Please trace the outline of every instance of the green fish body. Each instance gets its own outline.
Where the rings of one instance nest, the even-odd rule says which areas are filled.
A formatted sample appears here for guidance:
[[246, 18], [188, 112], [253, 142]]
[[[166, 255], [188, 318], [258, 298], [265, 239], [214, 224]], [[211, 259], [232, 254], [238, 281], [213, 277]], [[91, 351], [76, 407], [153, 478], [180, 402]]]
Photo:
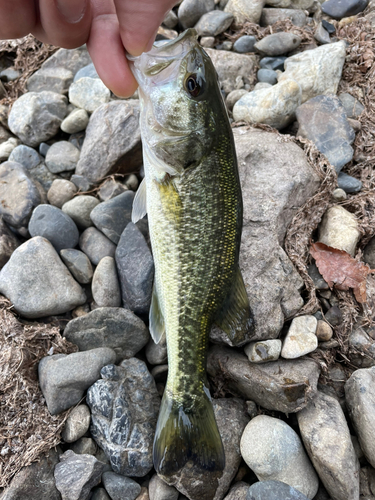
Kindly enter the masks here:
[[150, 314], [150, 331], [156, 343], [166, 334], [169, 370], [154, 442], [154, 465], [158, 473], [167, 480], [186, 467], [211, 475], [217, 481], [224, 469], [225, 461], [223, 448], [214, 415], [206, 378], [206, 354], [211, 326], [216, 323], [232, 338], [239, 338], [252, 324], [248, 300], [238, 263], [242, 224], [242, 199], [232, 132], [212, 62], [197, 42], [195, 30], [187, 30], [176, 39], [131, 60], [133, 72], [140, 86], [141, 112], [141, 129], [143, 145], [145, 177], [136, 195], [133, 207], [133, 222], [144, 216], [147, 210], [155, 268], [155, 279]]

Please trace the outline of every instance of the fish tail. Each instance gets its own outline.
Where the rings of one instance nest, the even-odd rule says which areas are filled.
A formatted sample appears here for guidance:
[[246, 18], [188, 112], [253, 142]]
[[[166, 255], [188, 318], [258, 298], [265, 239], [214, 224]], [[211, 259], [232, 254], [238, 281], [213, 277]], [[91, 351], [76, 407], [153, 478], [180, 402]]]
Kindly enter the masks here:
[[163, 397], [154, 441], [153, 458], [156, 471], [162, 476], [168, 477], [180, 470], [189, 462], [197, 468], [207, 472], [218, 472], [223, 471], [225, 464], [225, 458], [223, 446], [215, 418], [211, 401], [205, 393], [187, 404], [174, 399], [172, 394], [166, 390]]

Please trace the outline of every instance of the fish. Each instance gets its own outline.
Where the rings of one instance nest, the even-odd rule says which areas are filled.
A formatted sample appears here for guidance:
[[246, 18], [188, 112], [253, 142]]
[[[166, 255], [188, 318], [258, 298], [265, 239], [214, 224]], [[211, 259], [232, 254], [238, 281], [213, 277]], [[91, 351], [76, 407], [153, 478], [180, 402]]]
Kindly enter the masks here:
[[213, 324], [217, 324], [233, 341], [239, 342], [252, 327], [253, 320], [243, 279], [238, 263], [242, 228], [243, 206], [233, 135], [218, 81], [218, 77], [211, 60], [199, 43], [194, 29], [188, 29], [173, 40], [161, 45], [154, 45], [150, 51], [137, 57], [128, 56], [133, 73], [139, 85], [140, 121], [145, 176], [134, 198], [132, 213], [133, 224], [147, 214], [155, 271], [149, 318], [150, 333], [156, 344], [166, 338], [168, 358], [168, 376], [160, 408], [153, 448], [154, 467], [159, 475], [167, 480], [184, 470], [202, 473], [216, 484], [224, 469], [225, 463], [224, 449], [215, 418], [206, 373], [206, 363], [209, 334]]

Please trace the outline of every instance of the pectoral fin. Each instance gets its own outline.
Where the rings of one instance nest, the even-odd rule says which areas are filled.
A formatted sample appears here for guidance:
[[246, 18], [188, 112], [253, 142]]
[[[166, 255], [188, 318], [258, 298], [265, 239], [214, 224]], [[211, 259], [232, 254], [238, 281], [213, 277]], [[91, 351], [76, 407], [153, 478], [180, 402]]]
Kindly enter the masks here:
[[147, 203], [146, 192], [147, 194], [146, 185], [146, 181], [144, 177], [136, 193], [133, 201], [132, 216], [132, 221], [134, 224], [144, 217], [147, 212]]
[[151, 336], [155, 343], [158, 344], [165, 336], [165, 327], [163, 315], [160, 306], [157, 294], [156, 288], [156, 284], [154, 283], [152, 295], [150, 311], [149, 316], [149, 328]]
[[231, 341], [234, 345], [240, 345], [249, 340], [246, 336], [253, 324], [253, 321], [247, 294], [240, 269], [238, 267], [230, 290], [222, 308], [219, 312], [215, 319], [215, 324], [221, 328], [228, 336]]

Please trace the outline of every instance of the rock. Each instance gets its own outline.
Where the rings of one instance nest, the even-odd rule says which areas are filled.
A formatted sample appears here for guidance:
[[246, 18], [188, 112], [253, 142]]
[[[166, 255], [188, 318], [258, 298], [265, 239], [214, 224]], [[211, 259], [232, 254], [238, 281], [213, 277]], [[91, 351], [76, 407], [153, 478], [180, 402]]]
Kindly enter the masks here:
[[348, 118], [348, 122], [349, 124], [353, 129], [355, 133], [359, 132], [362, 128], [361, 122], [359, 120], [351, 119], [353, 118]]
[[93, 348], [108, 346], [116, 352], [116, 364], [124, 359], [131, 358], [141, 350], [146, 344], [150, 338], [148, 330], [141, 319], [140, 319], [127, 309], [111, 307], [98, 308], [81, 317], [71, 320], [67, 325], [64, 331], [65, 338], [77, 345], [80, 351], [88, 351]]
[[13, 151], [18, 145], [19, 143], [18, 139], [11, 137], [9, 139], [4, 142], [3, 141], [0, 145], [0, 161], [2, 162], [8, 160], [8, 159]]
[[354, 257], [356, 246], [360, 237], [360, 233], [357, 220], [355, 216], [340, 205], [334, 205], [327, 210], [319, 226], [319, 241], [327, 245], [347, 252]]
[[245, 20], [254, 23], [259, 23], [261, 15], [265, 2], [265, 0], [229, 0], [225, 7], [224, 11], [233, 14], [237, 24], [244, 24]]
[[330, 34], [335, 34], [336, 30], [335, 26], [331, 23], [324, 19], [321, 20], [323, 26], [327, 31]]
[[335, 200], [340, 202], [341, 201], [345, 201], [347, 198], [346, 192], [342, 189], [341, 188], [337, 188], [333, 191], [332, 195]]
[[255, 483], [249, 488], [246, 500], [308, 500], [308, 497], [307, 497], [299, 491], [285, 483], [280, 481], [268, 480], [270, 481], [262, 481]]
[[242, 53], [254, 52], [254, 46], [257, 41], [257, 40], [254, 36], [248, 35], [243, 35], [234, 42], [233, 49], [235, 52]]
[[76, 186], [81, 192], [91, 191], [92, 189], [96, 187], [95, 183], [92, 182], [84, 176], [80, 175], [73, 174], [70, 179]]
[[63, 179], [55, 179], [47, 193], [47, 198], [50, 204], [60, 208], [68, 201], [72, 199], [78, 190], [74, 183], [70, 181]]
[[292, 33], [283, 32], [279, 32], [271, 35], [268, 35], [254, 45], [255, 48], [260, 54], [274, 57], [277, 56], [283, 55], [297, 48], [300, 44], [302, 40], [299, 36]]
[[318, 340], [315, 333], [317, 328], [317, 319], [313, 316], [306, 315], [304, 316], [300, 316], [293, 319], [287, 334], [284, 340], [281, 355], [284, 359], [294, 359], [314, 351], [318, 345]]
[[10, 112], [8, 121], [10, 130], [23, 141], [22, 142], [29, 146], [34, 147], [56, 135], [61, 123], [67, 112], [67, 102], [66, 97], [54, 92], [44, 91], [39, 93], [33, 92], [29, 92], [24, 94], [15, 101]]
[[82, 233], [79, 241], [79, 245], [82, 250], [89, 258], [93, 265], [97, 265], [101, 259], [107, 256], [114, 257], [116, 250], [116, 246], [105, 236], [99, 231], [95, 228], [89, 227]]
[[58, 173], [73, 170], [76, 168], [77, 163], [79, 159], [80, 154], [79, 150], [68, 141], [58, 141], [51, 146], [47, 152], [45, 161], [48, 168], [52, 173]]
[[100, 378], [100, 371], [102, 367], [114, 362], [116, 357], [115, 351], [107, 347], [102, 348], [94, 349], [89, 351], [72, 353], [68, 355], [60, 354], [49, 356], [42, 358], [38, 367], [39, 383], [49, 411], [52, 415], [56, 415], [80, 402], [85, 390]]
[[92, 283], [92, 294], [94, 300], [99, 307], [120, 307], [121, 303], [121, 294], [119, 282], [114, 259], [108, 256], [102, 259], [95, 270]]
[[353, 329], [349, 336], [349, 340], [350, 352], [349, 357], [352, 364], [360, 368], [367, 368], [375, 365], [375, 343], [373, 339], [368, 335], [364, 328], [359, 326]]
[[87, 126], [89, 121], [89, 117], [87, 112], [83, 109], [75, 109], [64, 119], [60, 126], [62, 131], [69, 134], [73, 134], [85, 130]]
[[216, 36], [222, 33], [233, 23], [234, 17], [232, 14], [218, 10], [214, 10], [203, 15], [195, 26], [195, 28], [199, 36]]
[[123, 183], [119, 182], [112, 178], [110, 178], [103, 182], [98, 192], [99, 197], [101, 201], [106, 201], [115, 197], [119, 195], [128, 190], [127, 186]]
[[232, 110], [235, 103], [242, 97], [246, 94], [249, 93], [244, 89], [237, 89], [239, 90], [234, 90], [229, 93], [226, 98], [226, 105], [229, 110]]
[[260, 20], [260, 26], [269, 26], [279, 21], [283, 21], [289, 18], [295, 26], [301, 27], [305, 26], [307, 22], [307, 17], [305, 13], [301, 10], [293, 9], [269, 8], [263, 8], [262, 13]]
[[149, 497], [150, 500], [178, 500], [179, 492], [172, 486], [170, 486], [166, 483], [156, 474], [154, 474], [151, 479], [148, 487]]
[[204, 14], [210, 11], [213, 11], [215, 7], [215, 3], [214, 0], [183, 0], [180, 5], [178, 11], [177, 15], [180, 22], [184, 29], [194, 26]]
[[82, 284], [87, 284], [91, 282], [93, 275], [93, 271], [91, 263], [88, 257], [82, 252], [78, 250], [71, 248], [68, 248], [61, 250], [60, 254], [62, 259], [69, 270], [77, 281]]
[[41, 457], [39, 461], [21, 469], [14, 477], [11, 483], [3, 492], [0, 496], [1, 500], [39, 500], [43, 499], [54, 500], [61, 500], [61, 496], [55, 485], [54, 475], [53, 474], [55, 465], [59, 462], [58, 453], [57, 449], [50, 449], [46, 455]]
[[281, 340], [277, 339], [270, 340], [251, 342], [245, 346], [244, 352], [248, 357], [249, 361], [253, 363], [263, 363], [271, 361], [275, 361], [279, 358], [282, 344]]
[[277, 83], [277, 72], [269, 69], [260, 68], [257, 73], [257, 77], [259, 82], [265, 82], [271, 84], [269, 85], [273, 85]]
[[249, 488], [249, 485], [244, 482], [240, 481], [234, 483], [234, 484], [230, 489], [228, 493], [225, 497], [224, 500], [246, 500], [247, 493]]
[[308, 273], [313, 282], [315, 287], [319, 290], [329, 290], [328, 284], [327, 283], [323, 278], [318, 269], [315, 263], [313, 263], [308, 266]]
[[86, 405], [82, 404], [73, 409], [65, 423], [62, 433], [63, 440], [67, 443], [73, 443], [86, 434], [89, 429], [90, 423], [90, 413], [89, 409]]
[[306, 406], [308, 400], [315, 391], [319, 374], [319, 367], [311, 359], [279, 360], [271, 363], [259, 364], [250, 363], [244, 355], [226, 348], [215, 346], [209, 352], [208, 357], [207, 370], [210, 376], [219, 377], [225, 387], [244, 398], [254, 401], [264, 408], [287, 413], [293, 413]]
[[328, 32], [323, 26], [321, 22], [320, 22], [317, 27], [314, 36], [315, 40], [319, 42], [321, 44], [327, 44], [331, 42], [330, 37]]
[[1, 201], [0, 206], [0, 215], [2, 215], [5, 222], [14, 227], [18, 228], [26, 226], [35, 207], [44, 201], [43, 199], [44, 195], [42, 188], [32, 179], [27, 171], [19, 164], [15, 162], [5, 162], [0, 165], [0, 197]]
[[110, 91], [99, 78], [82, 77], [78, 80], [73, 82], [70, 86], [69, 91], [69, 101], [76, 106], [85, 110], [90, 113], [94, 111], [100, 106], [109, 102], [110, 98]]
[[337, 326], [341, 324], [343, 320], [343, 315], [341, 311], [338, 306], [333, 306], [325, 313], [325, 317], [326, 321], [330, 323], [333, 326]]
[[39, 149], [39, 154], [44, 157], [45, 157], [47, 152], [50, 147], [49, 145], [43, 142], [39, 145], [38, 151]]
[[[260, 481], [274, 480], [283, 482], [291, 486], [311, 499], [316, 495], [319, 484], [318, 478], [304, 450], [300, 439], [294, 430], [282, 420], [264, 415], [258, 415], [247, 424], [241, 439], [241, 454], [247, 464], [254, 472]], [[271, 455], [272, 460], [268, 460]]]
[[214, 48], [215, 46], [215, 37], [201, 37], [200, 41], [200, 45], [205, 48]]
[[107, 493], [104, 488], [94, 488], [92, 491], [92, 495], [90, 498], [90, 500], [111, 500], [110, 496]]
[[65, 68], [72, 72], [74, 76], [79, 69], [91, 63], [91, 59], [88, 53], [86, 46], [85, 45], [78, 48], [72, 50], [64, 49], [60, 49], [56, 52], [43, 63], [41, 67], [42, 69], [53, 68]]
[[79, 454], [84, 454], [95, 455], [97, 451], [97, 448], [95, 443], [93, 439], [85, 437], [82, 437], [75, 441], [70, 448], [71, 448], [74, 453]]
[[178, 25], [179, 19], [172, 9], [165, 15], [165, 16], [163, 20], [163, 25], [170, 29], [174, 29], [173, 28]]
[[75, 147], [81, 151], [85, 137], [86, 132], [85, 131], [81, 131], [83, 132], [80, 132], [70, 135], [69, 140], [69, 142], [75, 146]]
[[348, 123], [345, 111], [339, 99], [335, 96], [330, 96], [322, 95], [312, 98], [297, 108], [296, 115], [299, 126], [297, 135], [307, 138], [313, 142], [319, 150], [327, 157], [329, 161], [335, 168], [337, 173], [353, 158], [353, 149], [350, 145], [355, 140], [355, 134], [352, 128]]
[[355, 119], [359, 117], [364, 110], [365, 108], [357, 99], [348, 93], [341, 93], [338, 97], [340, 100], [344, 108], [348, 118], [352, 118]]
[[17, 79], [21, 76], [21, 72], [12, 68], [6, 68], [0, 72], [0, 79], [5, 82], [9, 82], [13, 81]]
[[234, 105], [233, 112], [234, 120], [239, 121], [245, 120], [250, 123], [263, 123], [279, 129], [283, 128], [294, 120], [296, 109], [300, 106], [301, 100], [301, 89], [299, 85], [292, 80], [288, 80], [268, 88], [255, 90], [246, 94]]
[[29, 171], [38, 165], [43, 161], [43, 157], [34, 149], [30, 147], [23, 145], [17, 145], [12, 151], [9, 157], [9, 161], [20, 163], [25, 169]]
[[341, 0], [337, 1], [333, 0], [326, 0], [321, 6], [323, 13], [335, 19], [339, 20], [343, 18], [354, 16], [362, 11], [366, 8], [368, 4], [368, 0]]
[[138, 170], [142, 162], [139, 121], [139, 109], [124, 101], [114, 101], [97, 108], [91, 117], [87, 127], [85, 139], [75, 174], [86, 176], [90, 181], [98, 182], [103, 178], [113, 173], [128, 173]]
[[106, 490], [109, 494], [112, 500], [135, 500], [141, 491], [141, 487], [138, 483], [131, 479], [127, 477], [121, 476], [113, 472], [108, 471], [103, 473], [102, 478], [103, 484]]
[[157, 345], [151, 338], [146, 346], [146, 350], [145, 352], [148, 363], [152, 365], [158, 365], [167, 363], [167, 349], [165, 339], [160, 341]]
[[124, 307], [128, 308], [138, 314], [147, 314], [150, 306], [154, 273], [154, 265], [152, 256], [150, 250], [144, 237], [138, 228], [133, 223], [129, 222], [122, 234], [116, 250], [115, 257], [120, 280], [121, 292]]
[[126, 191], [126, 192], [96, 206], [91, 212], [90, 217], [95, 226], [102, 232], [112, 241], [116, 244], [119, 243], [121, 235], [128, 224], [131, 220], [131, 216], [134, 197], [134, 193], [131, 191]]
[[294, 80], [301, 86], [302, 92], [302, 103], [316, 96], [323, 95], [336, 94], [341, 75], [346, 53], [346, 44], [342, 39], [341, 41], [321, 46], [311, 50], [307, 50], [289, 57], [285, 62], [285, 71], [279, 75], [279, 82], [286, 80]]
[[0, 143], [4, 143], [5, 142], [9, 139], [13, 137], [13, 135], [8, 129], [1, 125], [1, 104], [0, 106]]
[[90, 455], [77, 455], [71, 450], [67, 450], [64, 454], [60, 456], [60, 462], [56, 465], [54, 473], [56, 483], [56, 487], [60, 492], [63, 500], [88, 500], [91, 489], [100, 483], [102, 473], [104, 469], [104, 464], [100, 462], [94, 457]]
[[345, 191], [345, 193], [355, 193], [359, 192], [362, 188], [362, 182], [359, 180], [343, 172], [339, 172], [338, 179], [338, 184], [339, 188]]
[[371, 269], [375, 269], [375, 237], [373, 237], [369, 242], [364, 249], [363, 256], [363, 260], [369, 265]]
[[287, 58], [283, 56], [279, 56], [281, 57], [263, 57], [260, 61], [260, 67], [266, 69], [271, 69], [275, 71], [277, 70], [284, 71], [284, 63]]
[[321, 320], [317, 320], [317, 325], [316, 334], [318, 341], [323, 342], [325, 342], [331, 340], [333, 333], [331, 326], [325, 321]]
[[375, 382], [375, 367], [356, 370], [347, 381], [345, 385], [345, 399], [351, 421], [358, 437], [360, 446], [368, 462], [374, 467], [375, 463], [375, 444], [372, 437], [375, 423], [375, 415], [373, 410], [375, 403], [374, 380]]
[[0, 216], [0, 268], [1, 270], [9, 260], [12, 254], [20, 244], [17, 238], [14, 234], [8, 227], [4, 221], [2, 216]]
[[75, 222], [79, 228], [84, 229], [88, 228], [93, 225], [90, 216], [91, 213], [94, 209], [100, 202], [97, 198], [89, 195], [81, 195], [75, 197], [67, 202], [62, 206], [62, 211], [71, 217]]
[[93, 63], [90, 63], [78, 70], [74, 77], [74, 81], [76, 81], [83, 77], [98, 78], [99, 78], [97, 72]]
[[27, 88], [29, 92], [34, 92], [51, 91], [60, 94], [67, 94], [70, 86], [73, 80], [73, 73], [68, 69], [61, 67], [57, 67], [53, 68], [47, 68], [38, 70], [29, 77], [27, 81]]
[[119, 366], [111, 365], [101, 370], [102, 379], [97, 381], [88, 391], [87, 399], [92, 415], [91, 433], [97, 443], [105, 452], [110, 461], [112, 468], [116, 473], [138, 477], [142, 477], [151, 471], [153, 466], [152, 459], [152, 447], [160, 403], [154, 379], [148, 371], [144, 362], [136, 358], [122, 361]]
[[62, 263], [57, 253], [51, 244], [44, 238], [37, 236], [25, 242], [14, 251], [10, 259], [0, 272], [0, 292], [10, 299], [18, 313], [27, 318], [36, 318], [64, 313], [71, 310], [77, 306], [85, 303], [86, 299], [85, 293]]

